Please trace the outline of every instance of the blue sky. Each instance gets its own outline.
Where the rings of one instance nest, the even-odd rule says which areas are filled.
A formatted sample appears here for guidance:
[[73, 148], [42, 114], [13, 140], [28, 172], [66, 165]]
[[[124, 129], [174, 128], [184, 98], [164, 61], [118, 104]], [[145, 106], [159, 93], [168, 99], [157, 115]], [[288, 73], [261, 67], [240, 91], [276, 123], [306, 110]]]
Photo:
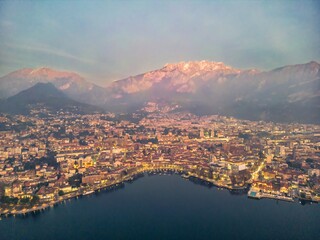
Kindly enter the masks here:
[[20, 68], [45, 66], [58, 69], [78, 72], [89, 80], [105, 86], [112, 81], [162, 67], [165, 63], [199, 60], [221, 61], [238, 68], [256, 68], [267, 70], [285, 65], [320, 60], [320, 1], [240, 1], [133, 1], [80, 1], [34, 0], [32, 1], [0, 1], [0, 76]]

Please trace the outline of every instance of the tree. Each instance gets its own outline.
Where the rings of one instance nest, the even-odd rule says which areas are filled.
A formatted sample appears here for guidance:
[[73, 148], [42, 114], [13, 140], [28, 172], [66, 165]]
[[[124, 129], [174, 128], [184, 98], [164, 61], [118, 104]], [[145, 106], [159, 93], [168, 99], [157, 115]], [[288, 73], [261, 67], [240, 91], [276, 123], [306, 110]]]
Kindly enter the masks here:
[[82, 174], [78, 174], [80, 173], [74, 175], [70, 177], [69, 176], [68, 183], [73, 187], [80, 187], [80, 186], [82, 182]]
[[26, 204], [30, 203], [30, 198], [26, 197], [25, 198], [21, 198], [20, 201], [21, 204]]
[[310, 158], [307, 158], [306, 161], [308, 163], [313, 163], [314, 160]]
[[241, 138], [243, 138], [245, 140], [249, 140], [251, 137], [251, 135], [246, 133], [239, 133], [238, 137]]
[[19, 200], [20, 199], [6, 196], [2, 196], [1, 201], [2, 203], [13, 204], [17, 204]]
[[39, 202], [39, 196], [38, 195], [34, 195], [31, 200], [31, 205], [33, 205]]

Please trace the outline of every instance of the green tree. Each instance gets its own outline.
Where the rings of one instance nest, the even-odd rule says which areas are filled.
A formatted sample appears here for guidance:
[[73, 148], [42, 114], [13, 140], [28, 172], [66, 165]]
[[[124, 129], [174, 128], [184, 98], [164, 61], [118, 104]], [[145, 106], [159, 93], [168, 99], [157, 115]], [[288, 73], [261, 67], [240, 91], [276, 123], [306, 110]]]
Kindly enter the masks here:
[[34, 195], [32, 198], [30, 203], [32, 204], [30, 205], [33, 205], [39, 202], [39, 198], [40, 199], [38, 195]]
[[25, 198], [20, 199], [20, 204], [26, 204], [30, 203], [30, 198], [27, 197]]

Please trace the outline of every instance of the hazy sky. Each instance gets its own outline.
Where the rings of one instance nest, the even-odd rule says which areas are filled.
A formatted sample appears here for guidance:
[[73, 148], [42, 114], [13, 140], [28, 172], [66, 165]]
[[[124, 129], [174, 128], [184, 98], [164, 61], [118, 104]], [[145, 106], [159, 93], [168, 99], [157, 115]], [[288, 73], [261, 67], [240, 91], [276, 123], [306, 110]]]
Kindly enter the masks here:
[[257, 68], [266, 70], [288, 64], [303, 63], [313, 60], [320, 61], [320, 1], [226, 1], [120, 1], [58, 1], [54, 0], [38, 1], [0, 1], [0, 76], [19, 68], [44, 66], [78, 72], [88, 79], [101, 85], [106, 85], [111, 81], [162, 67], [165, 63], [199, 60], [221, 61], [232, 66], [242, 68]]

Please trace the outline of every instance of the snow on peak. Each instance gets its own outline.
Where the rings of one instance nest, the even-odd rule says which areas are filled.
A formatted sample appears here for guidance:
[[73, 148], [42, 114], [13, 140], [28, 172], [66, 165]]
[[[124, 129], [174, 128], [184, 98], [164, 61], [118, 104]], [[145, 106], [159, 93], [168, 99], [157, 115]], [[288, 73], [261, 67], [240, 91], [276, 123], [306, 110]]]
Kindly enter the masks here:
[[40, 67], [38, 68], [32, 69], [32, 71], [28, 74], [35, 74], [33, 75], [48, 73], [57, 73], [61, 71], [54, 70], [47, 67]]
[[21, 76], [22, 75], [27, 78], [38, 79], [40, 78], [44, 80], [48, 80], [50, 81], [52, 80], [65, 78], [70, 80], [71, 81], [79, 81], [83, 80], [83, 78], [77, 74], [72, 72], [60, 71], [56, 70], [46, 67], [38, 67], [40, 68], [31, 69], [30, 68], [28, 72], [21, 72]]
[[184, 62], [184, 61], [177, 63], [170, 64], [166, 64], [163, 68], [165, 70], [171, 71], [176, 70], [178, 70], [185, 73], [197, 71], [227, 71], [240, 72], [240, 71], [229, 66], [227, 66], [222, 62], [212, 62], [204, 60], [200, 61], [194, 61]]

